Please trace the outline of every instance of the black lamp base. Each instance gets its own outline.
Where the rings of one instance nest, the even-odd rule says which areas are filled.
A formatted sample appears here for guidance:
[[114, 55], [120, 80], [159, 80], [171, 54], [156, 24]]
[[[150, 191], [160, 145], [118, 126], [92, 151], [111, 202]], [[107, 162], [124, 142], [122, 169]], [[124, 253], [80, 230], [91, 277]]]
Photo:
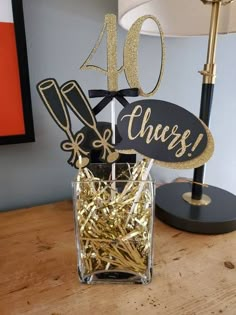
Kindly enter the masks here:
[[222, 234], [236, 230], [236, 196], [222, 189], [212, 186], [204, 187], [202, 193], [210, 197], [211, 201], [208, 205], [192, 205], [183, 199], [183, 194], [192, 191], [192, 183], [171, 183], [159, 187], [156, 191], [156, 216], [162, 221], [176, 228], [193, 233], [206, 234]]

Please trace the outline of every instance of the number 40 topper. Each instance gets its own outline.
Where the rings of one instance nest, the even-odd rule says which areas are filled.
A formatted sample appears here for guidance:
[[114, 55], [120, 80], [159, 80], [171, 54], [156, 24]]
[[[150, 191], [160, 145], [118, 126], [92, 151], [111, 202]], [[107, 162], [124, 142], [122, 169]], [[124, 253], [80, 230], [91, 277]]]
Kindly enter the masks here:
[[[146, 15], [139, 18], [133, 24], [128, 32], [124, 47], [123, 56], [123, 64], [118, 70], [117, 61], [117, 17], [113, 14], [107, 14], [105, 17], [104, 25], [96, 43], [90, 54], [81, 67], [82, 70], [96, 70], [101, 72], [107, 76], [108, 88], [109, 91], [118, 91], [118, 77], [121, 72], [124, 71], [127, 82], [131, 88], [139, 88], [139, 95], [148, 97], [154, 95], [157, 91], [160, 85], [163, 74], [164, 68], [165, 55], [164, 36], [160, 23], [156, 17], [151, 15]], [[156, 84], [153, 90], [145, 93], [140, 85], [138, 71], [138, 55], [139, 39], [140, 33], [143, 23], [149, 19], [153, 20], [156, 24], [159, 30], [161, 42], [161, 64], [159, 76]], [[97, 66], [89, 63], [95, 54], [104, 36], [107, 30], [107, 70]]]

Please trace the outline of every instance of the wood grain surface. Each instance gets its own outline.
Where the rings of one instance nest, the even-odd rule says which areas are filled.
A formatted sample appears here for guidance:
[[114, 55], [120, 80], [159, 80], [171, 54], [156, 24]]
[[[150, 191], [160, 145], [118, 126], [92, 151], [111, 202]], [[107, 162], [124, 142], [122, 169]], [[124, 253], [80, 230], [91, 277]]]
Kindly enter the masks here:
[[79, 283], [76, 268], [76, 254], [74, 236], [72, 205], [70, 201], [63, 202], [3, 213], [0, 214], [0, 315], [75, 315], [138, 314], [153, 315], [204, 315], [219, 314], [236, 315], [236, 232], [217, 236], [197, 235], [186, 233], [167, 226], [160, 222], [155, 221], [155, 250], [154, 275], [152, 283], [148, 285], [83, 285]]

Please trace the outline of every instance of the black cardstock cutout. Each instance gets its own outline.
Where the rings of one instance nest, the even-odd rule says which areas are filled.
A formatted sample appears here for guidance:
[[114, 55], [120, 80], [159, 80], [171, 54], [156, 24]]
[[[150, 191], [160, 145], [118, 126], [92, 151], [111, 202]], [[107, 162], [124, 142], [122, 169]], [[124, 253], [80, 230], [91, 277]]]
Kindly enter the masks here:
[[[55, 79], [50, 78], [42, 81], [37, 84], [37, 90], [43, 102], [49, 113], [59, 128], [63, 130], [67, 136], [68, 140], [62, 141], [61, 146], [62, 150], [71, 153], [68, 163], [76, 168], [84, 167], [88, 165], [90, 161], [90, 152], [95, 149], [102, 151], [101, 158], [102, 162], [114, 163], [119, 157], [119, 153], [114, 149], [114, 145], [111, 144], [112, 132], [110, 127], [101, 131], [101, 124], [98, 129], [98, 123], [92, 109], [90, 104], [81, 88], [77, 82], [73, 80], [66, 82], [60, 87]], [[74, 134], [71, 127], [71, 121], [69, 112], [67, 106], [68, 106], [80, 121], [89, 129], [93, 131], [93, 138], [90, 138], [90, 146], [84, 145], [87, 135], [82, 130], [77, 132]]]
[[[196, 117], [191, 113], [179, 106], [165, 101], [157, 100], [141, 100], [132, 103], [127, 106], [120, 112], [117, 123], [118, 129], [121, 136], [122, 140], [115, 148], [121, 152], [133, 153], [134, 150], [139, 153], [158, 162], [171, 163], [167, 166], [175, 168], [177, 162], [178, 168], [182, 168], [181, 163], [187, 162], [197, 158], [208, 149], [208, 137], [209, 131], [205, 125]], [[165, 127], [166, 133], [163, 133], [163, 138], [156, 140], [153, 136], [158, 124], [160, 129], [156, 134], [157, 139], [162, 133]], [[172, 142], [175, 136], [172, 132], [180, 135], [181, 141]], [[186, 140], [181, 137], [189, 129], [190, 133]], [[209, 150], [213, 152], [213, 143]], [[135, 114], [132, 121], [131, 113]], [[185, 145], [188, 146], [185, 151]], [[150, 143], [147, 143], [149, 138]], [[146, 121], [145, 125], [143, 121]]]
[[90, 128], [95, 132], [97, 137], [95, 139], [92, 143], [93, 148], [97, 149], [101, 148], [103, 149], [102, 160], [111, 163], [115, 162], [119, 157], [119, 153], [114, 150], [114, 146], [108, 142], [112, 137], [112, 133], [111, 129], [106, 129], [102, 135], [97, 128], [97, 121], [90, 104], [88, 100], [77, 82], [73, 80], [71, 80], [62, 85], [60, 90], [67, 104], [81, 122], [86, 126]]
[[[96, 133], [95, 135], [94, 130], [86, 126], [85, 126], [78, 132], [81, 132], [86, 135], [83, 145], [84, 147], [90, 150], [90, 159], [92, 163], [101, 163], [102, 159], [103, 150], [99, 149], [95, 149], [92, 145], [93, 140], [96, 138]], [[136, 155], [119, 154], [119, 159], [114, 163], [135, 163], [136, 161]], [[109, 122], [103, 122], [99, 121], [98, 123], [97, 121], [97, 127], [100, 133], [104, 134], [105, 130], [110, 129], [111, 129], [111, 123]], [[121, 138], [118, 131], [117, 126], [116, 127], [116, 141], [114, 142], [119, 143], [121, 140]], [[111, 143], [111, 138], [109, 141], [110, 145]]]

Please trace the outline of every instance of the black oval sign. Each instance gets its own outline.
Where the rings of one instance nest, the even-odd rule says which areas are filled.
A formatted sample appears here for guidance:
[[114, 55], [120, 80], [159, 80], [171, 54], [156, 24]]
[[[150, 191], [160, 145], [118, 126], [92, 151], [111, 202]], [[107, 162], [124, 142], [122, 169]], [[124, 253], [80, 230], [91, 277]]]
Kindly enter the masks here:
[[194, 168], [203, 165], [211, 156], [214, 150], [214, 142], [211, 133], [204, 123], [187, 110], [177, 105], [165, 101], [157, 100], [140, 100], [127, 105], [120, 113], [118, 119], [118, 130], [123, 140], [116, 146], [116, 149], [128, 153], [135, 151], [145, 156], [155, 160], [161, 165], [173, 168]]

